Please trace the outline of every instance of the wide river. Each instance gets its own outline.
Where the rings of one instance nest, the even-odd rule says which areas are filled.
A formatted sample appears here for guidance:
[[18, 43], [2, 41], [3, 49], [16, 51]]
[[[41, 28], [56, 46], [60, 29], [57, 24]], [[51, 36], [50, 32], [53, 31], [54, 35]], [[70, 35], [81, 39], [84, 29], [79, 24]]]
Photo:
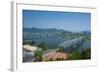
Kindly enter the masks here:
[[[70, 39], [62, 38], [34, 38], [36, 39], [26, 40], [23, 41], [34, 41], [38, 44], [41, 44], [39, 43], [44, 42], [47, 46], [48, 48], [53, 49], [54, 47], [54, 49], [59, 47], [59, 44], [65, 41], [69, 40]], [[85, 40], [85, 42], [78, 48], [72, 51], [78, 50], [79, 51], [83, 49], [91, 48], [91, 41], [89, 40]]]

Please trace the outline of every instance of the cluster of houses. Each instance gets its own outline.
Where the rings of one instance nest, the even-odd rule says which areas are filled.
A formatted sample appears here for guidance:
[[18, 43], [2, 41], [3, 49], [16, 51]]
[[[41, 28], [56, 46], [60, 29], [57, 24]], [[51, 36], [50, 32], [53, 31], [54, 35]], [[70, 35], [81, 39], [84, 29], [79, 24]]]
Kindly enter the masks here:
[[65, 60], [69, 59], [69, 55], [67, 53], [59, 52], [52, 52], [54, 53], [50, 54], [49, 55], [44, 57], [44, 61], [54, 61]]
[[[57, 50], [50, 50], [52, 51], [48, 51], [44, 53], [43, 52], [42, 58], [43, 56], [43, 61], [49, 61], [53, 60], [54, 61], [58, 59], [61, 60], [59, 59], [66, 60], [68, 59], [68, 55], [65, 53], [61, 52], [57, 52]], [[34, 51], [39, 50], [40, 50], [42, 49], [35, 46], [25, 45], [23, 45], [23, 62], [33, 62], [35, 59], [34, 55]]]

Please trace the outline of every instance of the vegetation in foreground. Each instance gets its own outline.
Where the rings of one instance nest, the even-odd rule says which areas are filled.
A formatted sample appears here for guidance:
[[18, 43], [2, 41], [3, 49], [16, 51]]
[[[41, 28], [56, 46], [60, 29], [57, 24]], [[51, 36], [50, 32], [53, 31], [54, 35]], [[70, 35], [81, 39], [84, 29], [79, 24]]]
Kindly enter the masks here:
[[[91, 49], [90, 48], [88, 49], [82, 50], [81, 52], [75, 51], [69, 53], [63, 50], [65, 49], [61, 48], [51, 50], [47, 47], [45, 43], [43, 43], [43, 42], [37, 45], [35, 44], [37, 43], [33, 41], [31, 42], [24, 42], [24, 44], [27, 44], [32, 46], [38, 46], [36, 47], [41, 48], [41, 50], [37, 50], [33, 52], [34, 54], [34, 58], [36, 59], [32, 61], [36, 62], [47, 61], [57, 61], [70, 60], [82, 60], [80, 59], [84, 60], [87, 59], [91, 59]], [[44, 52], [48, 52], [46, 51], [52, 51], [50, 52], [54, 51], [56, 52], [55, 53], [51, 53], [52, 55], [52, 56], [50, 55], [46, 57], [44, 57]], [[63, 55], [61, 54], [65, 54], [61, 57], [57, 57], [58, 56]], [[60, 55], [57, 54], [60, 52]], [[56, 57], [54, 60], [55, 55], [56, 55]], [[55, 50], [56, 50], [57, 51], [55, 51]], [[63, 58], [63, 56], [64, 56], [64, 57]], [[67, 56], [67, 57], [66, 58], [66, 56]], [[51, 58], [48, 58], [49, 57]], [[53, 55], [53, 54], [54, 54], [54, 55]]]
[[91, 59], [91, 49], [85, 49], [87, 50], [83, 50], [80, 52], [73, 52], [69, 54], [69, 60], [76, 60], [87, 59]]

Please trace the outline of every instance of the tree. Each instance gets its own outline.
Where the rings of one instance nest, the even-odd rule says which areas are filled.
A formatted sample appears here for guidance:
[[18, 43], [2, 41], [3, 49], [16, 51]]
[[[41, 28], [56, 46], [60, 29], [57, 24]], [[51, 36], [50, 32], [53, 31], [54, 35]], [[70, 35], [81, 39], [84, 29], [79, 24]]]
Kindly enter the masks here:
[[42, 55], [42, 51], [35, 51], [34, 53], [34, 57], [37, 59], [34, 61], [42, 61], [43, 59]]
[[71, 52], [73, 53], [69, 54], [69, 59], [72, 60], [76, 60], [81, 58], [79, 57], [81, 57], [79, 52]]
[[91, 50], [89, 49], [85, 49], [87, 50], [83, 50], [81, 53], [81, 59], [90, 59], [91, 57]]
[[82, 50], [81, 54], [80, 52], [73, 52], [69, 54], [69, 59], [72, 60], [85, 59], [90, 59], [91, 57], [91, 49], [85, 49], [87, 50]]
[[34, 45], [37, 43], [34, 41], [31, 42], [33, 46]]
[[33, 46], [37, 43], [35, 41], [32, 41], [28, 42], [28, 44]]
[[47, 50], [48, 48], [45, 43], [41, 42], [43, 43], [41, 43], [37, 46], [43, 50]]

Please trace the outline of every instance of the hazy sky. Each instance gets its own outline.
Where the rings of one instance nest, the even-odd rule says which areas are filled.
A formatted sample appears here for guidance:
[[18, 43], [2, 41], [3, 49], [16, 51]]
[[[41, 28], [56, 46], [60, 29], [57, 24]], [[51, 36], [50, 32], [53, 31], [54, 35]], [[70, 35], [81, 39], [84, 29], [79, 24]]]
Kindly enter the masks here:
[[86, 31], [91, 29], [91, 15], [90, 13], [86, 13], [72, 12], [63, 12], [49, 11], [43, 11], [29, 10], [23, 10], [23, 24], [24, 28], [30, 28], [34, 27], [41, 28], [50, 28], [63, 29], [65, 30], [77, 32], [78, 31]]

